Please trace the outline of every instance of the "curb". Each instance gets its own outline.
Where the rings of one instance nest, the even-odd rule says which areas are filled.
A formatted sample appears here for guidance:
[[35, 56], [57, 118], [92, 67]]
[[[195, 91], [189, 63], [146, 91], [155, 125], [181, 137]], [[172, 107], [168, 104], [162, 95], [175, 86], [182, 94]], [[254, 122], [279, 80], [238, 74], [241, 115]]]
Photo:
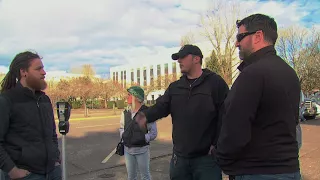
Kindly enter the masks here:
[[[99, 171], [112, 169], [125, 166], [125, 163], [121, 163], [121, 164], [114, 165], [109, 167], [97, 169], [96, 170], [88, 171], [80, 173], [69, 174], [68, 176], [70, 177], [73, 176], [85, 175], [85, 174], [97, 172]], [[172, 153], [168, 153], [168, 154], [161, 155], [150, 158], [150, 161], [156, 160], [162, 158], [170, 156], [172, 156]]]

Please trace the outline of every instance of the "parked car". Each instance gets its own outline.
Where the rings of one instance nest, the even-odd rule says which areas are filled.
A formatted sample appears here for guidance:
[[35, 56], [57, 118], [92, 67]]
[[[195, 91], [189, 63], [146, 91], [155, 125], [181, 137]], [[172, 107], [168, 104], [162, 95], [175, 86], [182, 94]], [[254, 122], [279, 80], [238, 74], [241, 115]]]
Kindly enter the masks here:
[[303, 113], [303, 116], [307, 119], [315, 119], [318, 114], [318, 107], [316, 106], [319, 106], [314, 99], [306, 98], [305, 97], [304, 105], [305, 109]]

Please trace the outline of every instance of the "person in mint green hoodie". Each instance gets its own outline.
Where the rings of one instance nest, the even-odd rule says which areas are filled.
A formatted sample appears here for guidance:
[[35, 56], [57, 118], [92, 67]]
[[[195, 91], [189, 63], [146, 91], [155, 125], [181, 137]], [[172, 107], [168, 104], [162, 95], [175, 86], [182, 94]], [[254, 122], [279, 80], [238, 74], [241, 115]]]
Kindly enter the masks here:
[[136, 113], [147, 109], [148, 107], [143, 104], [144, 100], [144, 91], [141, 87], [137, 86], [133, 86], [128, 89], [128, 106], [122, 114], [120, 122], [120, 136], [123, 140], [124, 145], [125, 159], [128, 176], [128, 180], [137, 180], [137, 171], [139, 172], [142, 180], [151, 180], [150, 167], [150, 151], [149, 147], [150, 145], [150, 141], [154, 140], [157, 136], [157, 127], [155, 122], [147, 124], [147, 131], [143, 131], [138, 125], [135, 120]]

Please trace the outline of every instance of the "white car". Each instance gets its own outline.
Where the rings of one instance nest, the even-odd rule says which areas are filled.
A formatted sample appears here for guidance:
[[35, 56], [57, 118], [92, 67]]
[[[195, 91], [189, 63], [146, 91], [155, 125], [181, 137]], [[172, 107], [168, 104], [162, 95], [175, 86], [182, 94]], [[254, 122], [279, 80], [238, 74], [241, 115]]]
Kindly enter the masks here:
[[320, 105], [316, 103], [315, 104], [315, 105], [317, 109], [317, 115], [319, 115], [320, 113]]

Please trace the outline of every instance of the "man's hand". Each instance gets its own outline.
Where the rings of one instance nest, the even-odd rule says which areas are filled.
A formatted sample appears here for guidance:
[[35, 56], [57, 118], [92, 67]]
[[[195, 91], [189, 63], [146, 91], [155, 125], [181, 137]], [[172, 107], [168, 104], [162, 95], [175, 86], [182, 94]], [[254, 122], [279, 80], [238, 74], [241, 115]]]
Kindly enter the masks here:
[[20, 179], [25, 177], [29, 175], [30, 173], [29, 171], [22, 169], [20, 169], [16, 167], [14, 167], [8, 174], [11, 180], [12, 179]]
[[60, 164], [60, 162], [55, 162], [55, 166], [59, 166]]
[[214, 155], [216, 150], [214, 146], [212, 145], [211, 144], [210, 149], [208, 153], [210, 155]]
[[139, 112], [135, 117], [135, 119], [138, 124], [143, 131], [147, 131], [147, 124], [146, 115], [145, 117], [144, 113]]

